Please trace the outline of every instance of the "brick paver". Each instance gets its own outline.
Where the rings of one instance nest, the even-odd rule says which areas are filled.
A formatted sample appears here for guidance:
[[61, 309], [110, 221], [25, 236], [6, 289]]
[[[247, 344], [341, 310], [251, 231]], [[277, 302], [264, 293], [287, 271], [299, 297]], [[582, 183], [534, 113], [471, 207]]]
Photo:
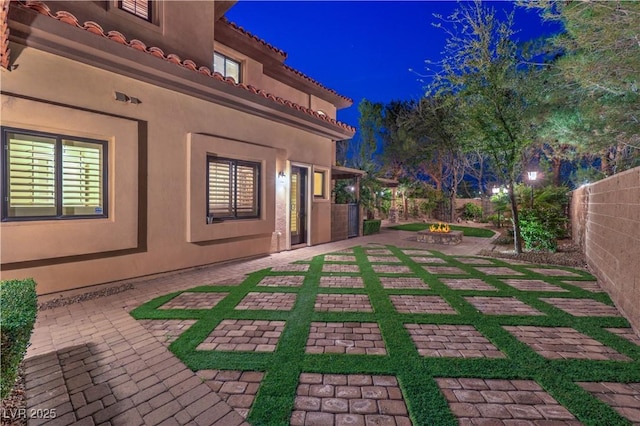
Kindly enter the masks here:
[[373, 264], [372, 269], [377, 273], [385, 273], [404, 274], [408, 274], [412, 272], [408, 266], [402, 265], [393, 265]]
[[631, 361], [631, 359], [604, 345], [600, 342], [572, 328], [562, 327], [513, 326], [503, 326], [503, 328], [515, 336], [517, 339], [526, 344], [539, 354], [549, 359], [577, 359]]
[[468, 325], [446, 325], [424, 324], [405, 324], [405, 327], [409, 333], [421, 356], [434, 357], [492, 358], [503, 358], [506, 356], [500, 351], [472, 326]]
[[421, 278], [413, 277], [380, 277], [380, 281], [385, 289], [428, 289], [429, 287]]
[[513, 297], [491, 297], [478, 296], [474, 297], [466, 297], [464, 298], [483, 314], [490, 315], [543, 315], [545, 314], [519, 300]]
[[[40, 311], [25, 363], [27, 410], [56, 408], [58, 416], [51, 424], [103, 424], [107, 425], [182, 424], [234, 426], [244, 424], [264, 372], [221, 371], [199, 378], [203, 370], [196, 375], [167, 349], [167, 344], [192, 326], [192, 320], [136, 320], [127, 313], [132, 309], [159, 296], [190, 289], [196, 286], [240, 285], [248, 273], [265, 269], [295, 273], [268, 279], [262, 283], [290, 282], [290, 276], [302, 277], [311, 265], [307, 259], [318, 254], [331, 253], [324, 259], [328, 262], [351, 262], [355, 260], [353, 245], [363, 245], [366, 256], [385, 256], [394, 253], [378, 243], [396, 244], [399, 240], [406, 248], [401, 250], [409, 256], [434, 258], [427, 244], [409, 241], [411, 233], [383, 231], [378, 235], [272, 254], [268, 256], [131, 280], [125, 283], [130, 288], [107, 296]], [[411, 424], [398, 386], [384, 386], [372, 376], [323, 374], [309, 379], [315, 384], [331, 384], [344, 387], [338, 397], [325, 401], [320, 396], [320, 408], [308, 411], [293, 409], [291, 419], [308, 424]], [[380, 413], [335, 413], [342, 403], [335, 400], [345, 396], [356, 410], [371, 406], [369, 402], [351, 403], [357, 387], [363, 400], [366, 387], [385, 387], [389, 398], [374, 399]], [[490, 244], [490, 240], [466, 238], [459, 246], [433, 247], [438, 251], [459, 256], [473, 255]], [[199, 352], [197, 356], [228, 357], [240, 359], [244, 357], [273, 357], [272, 353], [222, 353]], [[235, 310], [232, 315], [254, 318], [281, 318], [284, 313]], [[419, 285], [413, 277], [379, 277], [382, 284], [408, 279], [408, 285]], [[388, 356], [364, 355], [374, 363], [385, 363]], [[381, 394], [379, 389], [370, 389], [367, 397]], [[223, 306], [202, 307], [215, 313]], [[597, 286], [594, 281], [579, 281], [587, 286]], [[59, 296], [55, 295], [40, 298], [45, 302]], [[626, 339], [629, 330], [616, 333]], [[36, 425], [44, 422], [33, 419], [29, 423]], [[293, 296], [304, 289], [293, 288]], [[336, 355], [336, 359], [346, 359], [350, 356]], [[367, 312], [373, 312], [366, 298]], [[203, 295], [223, 294], [204, 291]], [[489, 385], [502, 380], [484, 381]], [[238, 376], [253, 373], [253, 378]], [[625, 395], [621, 387], [616, 395]], [[463, 258], [458, 258], [462, 263], [471, 264]], [[357, 318], [373, 316], [355, 314]], [[256, 337], [244, 335], [223, 337]], [[238, 329], [241, 333], [255, 331]], [[483, 420], [479, 417], [473, 420], [479, 423]], [[198, 296], [194, 303], [202, 303]], [[293, 261], [305, 263], [288, 264]]]
[[359, 273], [360, 271], [359, 266], [355, 264], [324, 264], [321, 272], [327, 272], [348, 273]]
[[606, 330], [628, 340], [636, 345], [640, 346], [640, 337], [636, 334], [632, 328], [606, 328]]
[[387, 352], [377, 323], [343, 322], [334, 323], [320, 322], [311, 322], [310, 333], [306, 345], [305, 353], [341, 353], [352, 354], [385, 355]]
[[364, 282], [362, 277], [343, 276], [323, 276], [320, 278], [320, 282], [319, 286], [322, 288], [364, 288]]
[[440, 281], [452, 289], [457, 290], [468, 290], [491, 291], [497, 291], [498, 289], [480, 279], [472, 278], [440, 278]]
[[174, 341], [185, 331], [192, 325], [197, 322], [194, 320], [162, 319], [164, 320], [141, 320], [140, 323], [146, 329], [162, 343], [166, 344], [167, 346]]
[[305, 272], [309, 270], [309, 264], [305, 264], [299, 263], [297, 264], [286, 264], [274, 266], [271, 270], [274, 272]]
[[249, 292], [245, 297], [235, 308], [237, 310], [291, 310], [296, 300], [296, 293], [287, 293], [275, 292], [271, 293], [261, 292]]
[[547, 276], [558, 277], [579, 277], [579, 274], [573, 272], [560, 269], [552, 268], [527, 268], [536, 273]]
[[554, 298], [542, 298], [541, 300], [550, 304], [574, 316], [620, 316], [616, 308], [591, 299]]
[[[201, 370], [196, 372], [196, 375], [224, 401], [232, 407], [243, 417], [246, 418], [253, 403], [261, 382], [264, 376], [264, 372], [250, 371], [224, 370]], [[205, 402], [201, 405], [206, 406]]]
[[285, 321], [247, 320], [241, 320], [225, 319], [196, 347], [196, 350], [239, 351], [272, 352], [274, 351], [285, 325]]
[[429, 256], [410, 256], [410, 257], [414, 262], [424, 264], [445, 264], [446, 262], [445, 260], [437, 257]]
[[386, 249], [380, 249], [382, 248], [377, 249], [367, 248], [365, 250], [368, 256], [369, 255], [393, 255], [393, 253], [391, 250], [384, 248]]
[[374, 256], [368, 255], [367, 260], [371, 263], [401, 263], [400, 259], [394, 256]]
[[491, 259], [479, 257], [454, 257], [454, 259], [462, 263], [469, 265], [493, 265], [494, 263]]
[[602, 292], [604, 291], [600, 286], [597, 281], [586, 281], [568, 280], [564, 280], [561, 282], [572, 285], [591, 292]]
[[481, 424], [502, 425], [520, 425], [539, 424], [568, 425], [581, 425], [572, 414], [539, 386], [534, 380], [507, 380], [464, 378], [437, 378], [436, 381], [447, 401], [452, 412], [461, 425]]
[[352, 255], [338, 255], [335, 254], [331, 255], [326, 255], [325, 258], [325, 262], [351, 262], [355, 263], [356, 261], [356, 257]]
[[622, 416], [626, 418], [635, 425], [640, 425], [640, 383], [624, 383], [602, 382], [580, 382], [577, 384], [605, 403], [612, 407]]
[[290, 424], [294, 426], [313, 425], [341, 425], [387, 425], [408, 426], [412, 425], [398, 382], [394, 376], [318, 374], [302, 373], [300, 377], [295, 400], [294, 409], [291, 415]]
[[159, 309], [209, 309], [217, 305], [220, 301], [226, 297], [229, 293], [219, 293], [211, 292], [207, 293], [195, 292], [184, 292], [175, 297], [160, 307]]
[[258, 284], [258, 286], [273, 287], [298, 287], [302, 286], [305, 277], [302, 275], [290, 275], [286, 276], [267, 276], [262, 279]]
[[525, 279], [503, 279], [502, 281], [508, 285], [522, 291], [536, 291], [559, 292], [567, 292], [568, 290], [558, 286], [550, 284], [542, 280], [538, 280], [532, 279], [529, 280]]
[[458, 267], [450, 266], [425, 266], [424, 269], [428, 272], [432, 274], [439, 275], [457, 275], [459, 274], [464, 275], [468, 273]]
[[342, 312], [372, 312], [373, 309], [370, 303], [368, 295], [358, 294], [318, 294], [314, 306], [315, 311]]
[[405, 295], [391, 295], [390, 298], [396, 310], [401, 313], [424, 314], [456, 314], [456, 312], [441, 296], [427, 296]]
[[503, 276], [513, 276], [524, 275], [523, 273], [508, 267], [497, 266], [489, 267], [478, 266], [474, 268], [483, 273], [488, 275]]

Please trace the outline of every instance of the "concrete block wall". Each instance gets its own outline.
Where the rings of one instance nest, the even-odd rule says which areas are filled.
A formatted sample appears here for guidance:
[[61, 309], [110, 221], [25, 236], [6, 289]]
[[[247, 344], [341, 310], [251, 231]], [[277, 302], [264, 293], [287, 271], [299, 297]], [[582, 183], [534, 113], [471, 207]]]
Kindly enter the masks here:
[[636, 332], [640, 336], [640, 167], [576, 189], [573, 193], [571, 205], [571, 219], [573, 240], [582, 247], [589, 266], [611, 298], [631, 323]]

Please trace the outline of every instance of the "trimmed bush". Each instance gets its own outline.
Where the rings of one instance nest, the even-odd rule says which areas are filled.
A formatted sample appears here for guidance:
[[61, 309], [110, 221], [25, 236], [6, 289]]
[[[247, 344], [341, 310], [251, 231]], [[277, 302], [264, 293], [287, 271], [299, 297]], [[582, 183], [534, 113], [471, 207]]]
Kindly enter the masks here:
[[522, 236], [526, 248], [531, 250], [555, 252], [557, 249], [557, 234], [554, 230], [540, 213], [540, 211], [526, 209], [521, 212], [520, 219], [520, 224]]
[[483, 208], [473, 203], [466, 203], [463, 208], [462, 218], [466, 220], [478, 220], [482, 218], [483, 214]]
[[36, 283], [31, 279], [0, 281], [0, 351], [2, 355], [0, 362], [0, 396], [3, 400], [11, 392], [17, 376], [18, 367], [26, 352], [27, 347], [35, 322], [37, 310]]
[[381, 223], [381, 220], [364, 220], [363, 223], [364, 223], [363, 230], [363, 235], [369, 235], [380, 232]]

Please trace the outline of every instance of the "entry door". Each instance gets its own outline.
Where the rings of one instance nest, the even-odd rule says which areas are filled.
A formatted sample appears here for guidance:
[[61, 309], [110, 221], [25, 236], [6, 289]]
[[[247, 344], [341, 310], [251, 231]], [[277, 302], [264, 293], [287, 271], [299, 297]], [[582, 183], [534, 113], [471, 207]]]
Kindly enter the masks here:
[[307, 169], [293, 166], [291, 170], [290, 195], [291, 204], [290, 207], [290, 219], [291, 245], [306, 243], [306, 228], [307, 184]]

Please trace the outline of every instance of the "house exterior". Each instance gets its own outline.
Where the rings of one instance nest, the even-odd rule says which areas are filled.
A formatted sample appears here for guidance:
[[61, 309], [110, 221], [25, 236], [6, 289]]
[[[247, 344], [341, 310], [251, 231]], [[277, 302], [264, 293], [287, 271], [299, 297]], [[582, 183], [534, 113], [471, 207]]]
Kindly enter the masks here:
[[1, 21], [2, 160], [2, 219], [0, 226], [2, 279], [34, 277], [39, 294], [45, 294], [321, 243], [331, 241], [330, 181], [335, 158], [335, 141], [351, 137], [356, 130], [335, 120], [337, 110], [352, 105], [352, 101], [284, 64], [287, 54], [225, 19], [224, 14], [236, 2], [112, 0], [85, 2], [3, 2]]

